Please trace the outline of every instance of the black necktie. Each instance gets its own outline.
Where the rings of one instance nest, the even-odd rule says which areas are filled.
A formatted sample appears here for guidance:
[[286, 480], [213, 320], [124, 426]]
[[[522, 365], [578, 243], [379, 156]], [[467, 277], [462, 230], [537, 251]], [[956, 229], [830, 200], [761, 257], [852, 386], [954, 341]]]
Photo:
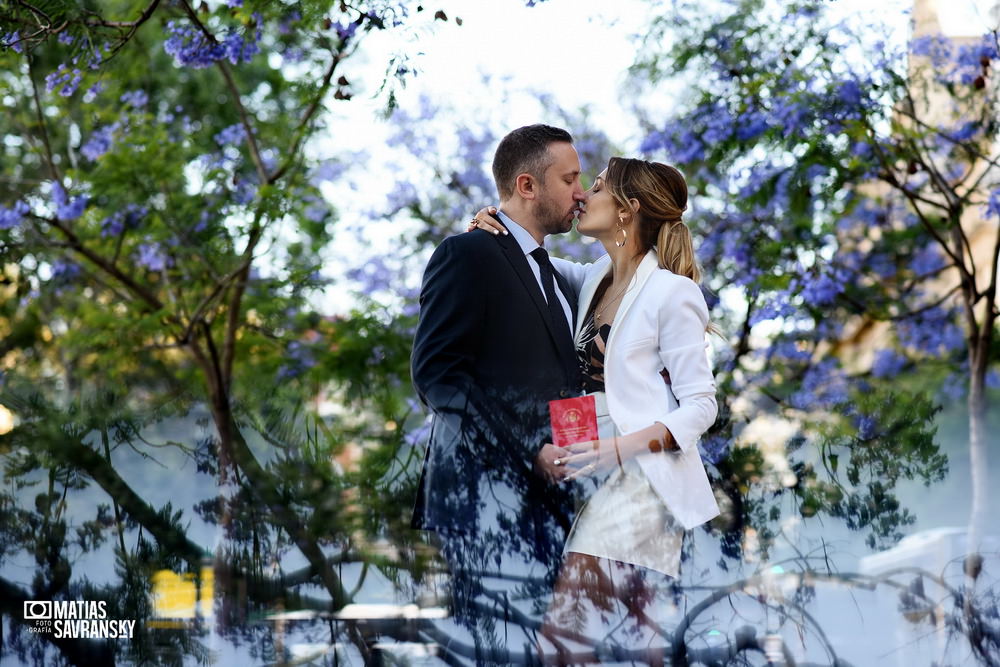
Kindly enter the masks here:
[[554, 275], [554, 269], [544, 248], [540, 247], [532, 251], [531, 254], [539, 266], [541, 281], [545, 297], [547, 301], [553, 330], [558, 340], [565, 340], [564, 334], [570, 332], [569, 326], [562, 306], [557, 297]]

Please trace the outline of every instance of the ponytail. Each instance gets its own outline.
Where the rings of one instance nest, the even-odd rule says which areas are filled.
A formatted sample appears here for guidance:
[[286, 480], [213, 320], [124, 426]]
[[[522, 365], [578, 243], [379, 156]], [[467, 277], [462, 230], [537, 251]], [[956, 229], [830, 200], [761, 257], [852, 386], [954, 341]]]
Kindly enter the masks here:
[[695, 254], [692, 237], [689, 229], [683, 221], [679, 219], [671, 222], [664, 222], [659, 229], [655, 245], [659, 266], [676, 274], [686, 277], [699, 284], [701, 277]]

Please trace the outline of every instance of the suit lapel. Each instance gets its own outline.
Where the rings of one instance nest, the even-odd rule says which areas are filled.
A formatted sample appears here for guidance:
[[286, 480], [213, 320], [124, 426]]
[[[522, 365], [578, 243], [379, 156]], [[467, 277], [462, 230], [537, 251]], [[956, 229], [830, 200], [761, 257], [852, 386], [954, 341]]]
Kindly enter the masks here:
[[[572, 345], [572, 340], [568, 338], [568, 332], [560, 337], [555, 333], [546, 301], [536, 278], [521, 247], [511, 234], [496, 237], [502, 248], [515, 273], [521, 281], [538, 311], [554, 344], [565, 364], [576, 362], [567, 358], [567, 353], [573, 354]], [[571, 292], [568, 284], [558, 271], [555, 271], [556, 280], [565, 295]], [[567, 295], [567, 301], [571, 300]]]

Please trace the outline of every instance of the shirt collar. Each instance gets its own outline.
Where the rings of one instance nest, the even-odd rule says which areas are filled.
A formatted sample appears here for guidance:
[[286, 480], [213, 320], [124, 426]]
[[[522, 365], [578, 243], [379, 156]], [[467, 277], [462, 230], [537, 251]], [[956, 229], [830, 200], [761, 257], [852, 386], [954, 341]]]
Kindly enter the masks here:
[[518, 244], [526, 256], [534, 250], [541, 247], [535, 240], [529, 232], [503, 212], [498, 210], [498, 215]]

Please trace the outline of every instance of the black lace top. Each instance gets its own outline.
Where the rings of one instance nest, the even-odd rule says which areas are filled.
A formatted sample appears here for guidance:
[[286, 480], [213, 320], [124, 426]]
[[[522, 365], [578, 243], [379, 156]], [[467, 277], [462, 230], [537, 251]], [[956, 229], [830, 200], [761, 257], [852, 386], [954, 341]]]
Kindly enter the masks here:
[[594, 308], [609, 285], [606, 281], [599, 288], [591, 302], [592, 306], [586, 315], [577, 344], [577, 352], [582, 374], [582, 388], [585, 393], [605, 391], [604, 374], [605, 347], [611, 331], [611, 323], [607, 323], [599, 328], [596, 325]]

